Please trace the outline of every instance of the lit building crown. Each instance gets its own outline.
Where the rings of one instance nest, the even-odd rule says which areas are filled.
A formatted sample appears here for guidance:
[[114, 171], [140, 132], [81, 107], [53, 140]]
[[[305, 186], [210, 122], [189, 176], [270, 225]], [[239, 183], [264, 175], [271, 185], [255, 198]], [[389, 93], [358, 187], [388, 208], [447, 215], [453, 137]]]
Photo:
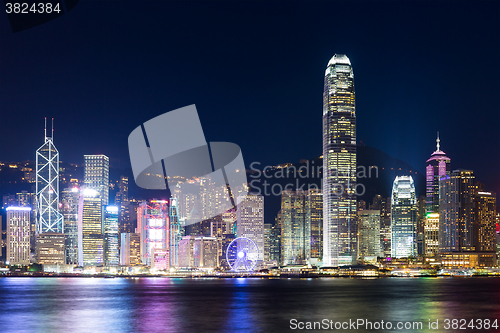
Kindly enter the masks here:
[[349, 58], [344, 54], [335, 54], [329, 61], [327, 66], [335, 65], [336, 64], [340, 64], [351, 65]]

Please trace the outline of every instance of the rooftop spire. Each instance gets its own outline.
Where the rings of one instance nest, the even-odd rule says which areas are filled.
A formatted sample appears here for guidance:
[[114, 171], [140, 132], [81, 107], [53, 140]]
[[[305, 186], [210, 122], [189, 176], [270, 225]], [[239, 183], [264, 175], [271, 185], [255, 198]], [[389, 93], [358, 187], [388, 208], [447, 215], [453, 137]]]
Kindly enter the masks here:
[[439, 130], [437, 133], [437, 140], [436, 138], [437, 146], [437, 150], [435, 151], [440, 151], [440, 143], [439, 134]]
[[46, 117], [44, 119], [45, 123], [44, 130], [44, 137], [47, 138], [47, 134], [46, 130], [47, 126]]

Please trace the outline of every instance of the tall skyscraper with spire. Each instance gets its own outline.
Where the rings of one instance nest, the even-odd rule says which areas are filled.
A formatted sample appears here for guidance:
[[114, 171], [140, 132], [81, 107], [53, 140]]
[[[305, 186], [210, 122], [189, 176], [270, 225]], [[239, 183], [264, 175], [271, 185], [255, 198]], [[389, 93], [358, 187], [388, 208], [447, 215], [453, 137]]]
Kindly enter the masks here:
[[439, 132], [438, 132], [436, 141], [437, 145], [436, 151], [432, 153], [431, 157], [425, 162], [427, 163], [426, 170], [426, 211], [429, 215], [429, 213], [439, 213], [439, 182], [440, 178], [450, 175], [450, 158], [446, 156], [444, 152], [440, 150], [440, 145]]
[[37, 203], [36, 234], [48, 232], [64, 233], [63, 216], [59, 211], [59, 154], [53, 142], [53, 118], [52, 121], [51, 137], [47, 137], [46, 117], [45, 119], [45, 139], [44, 143], [36, 152], [36, 199]]
[[353, 70], [349, 58], [345, 55], [336, 55], [332, 57], [327, 66], [324, 81], [323, 108], [323, 207], [323, 265], [328, 266], [348, 265], [355, 263], [357, 246], [356, 209], [356, 199], [355, 195], [356, 183], [356, 126], [354, 81]]

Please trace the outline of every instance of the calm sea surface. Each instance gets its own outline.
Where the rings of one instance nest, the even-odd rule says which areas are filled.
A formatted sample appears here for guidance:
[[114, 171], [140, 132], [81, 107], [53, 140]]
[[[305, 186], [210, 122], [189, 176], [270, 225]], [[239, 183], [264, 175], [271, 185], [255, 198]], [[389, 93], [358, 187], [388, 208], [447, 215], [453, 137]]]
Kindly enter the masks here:
[[[500, 332], [492, 328], [475, 330], [470, 328], [445, 330], [445, 319], [465, 319], [469, 325], [471, 319], [500, 320], [500, 278], [387, 278], [368, 280], [339, 278], [305, 279], [205, 279], [135, 278], [0, 278], [0, 332], [276, 332], [291, 331], [291, 318], [302, 322], [323, 320], [341, 323], [362, 319], [375, 322], [423, 322], [423, 329], [368, 329], [365, 325], [349, 331], [364, 332]], [[437, 330], [429, 329], [429, 319], [433, 322], [439, 320]]]

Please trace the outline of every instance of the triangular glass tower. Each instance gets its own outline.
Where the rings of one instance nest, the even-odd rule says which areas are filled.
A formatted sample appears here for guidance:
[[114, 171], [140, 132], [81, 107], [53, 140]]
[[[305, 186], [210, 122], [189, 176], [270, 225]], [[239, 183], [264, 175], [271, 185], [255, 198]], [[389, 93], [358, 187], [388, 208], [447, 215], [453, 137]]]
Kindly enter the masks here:
[[59, 153], [53, 143], [53, 118], [52, 121], [52, 133], [51, 137], [47, 137], [46, 122], [45, 117], [45, 142], [36, 152], [36, 190], [37, 212], [36, 230], [37, 234], [48, 232], [52, 232], [63, 233], [63, 216], [59, 211]]

